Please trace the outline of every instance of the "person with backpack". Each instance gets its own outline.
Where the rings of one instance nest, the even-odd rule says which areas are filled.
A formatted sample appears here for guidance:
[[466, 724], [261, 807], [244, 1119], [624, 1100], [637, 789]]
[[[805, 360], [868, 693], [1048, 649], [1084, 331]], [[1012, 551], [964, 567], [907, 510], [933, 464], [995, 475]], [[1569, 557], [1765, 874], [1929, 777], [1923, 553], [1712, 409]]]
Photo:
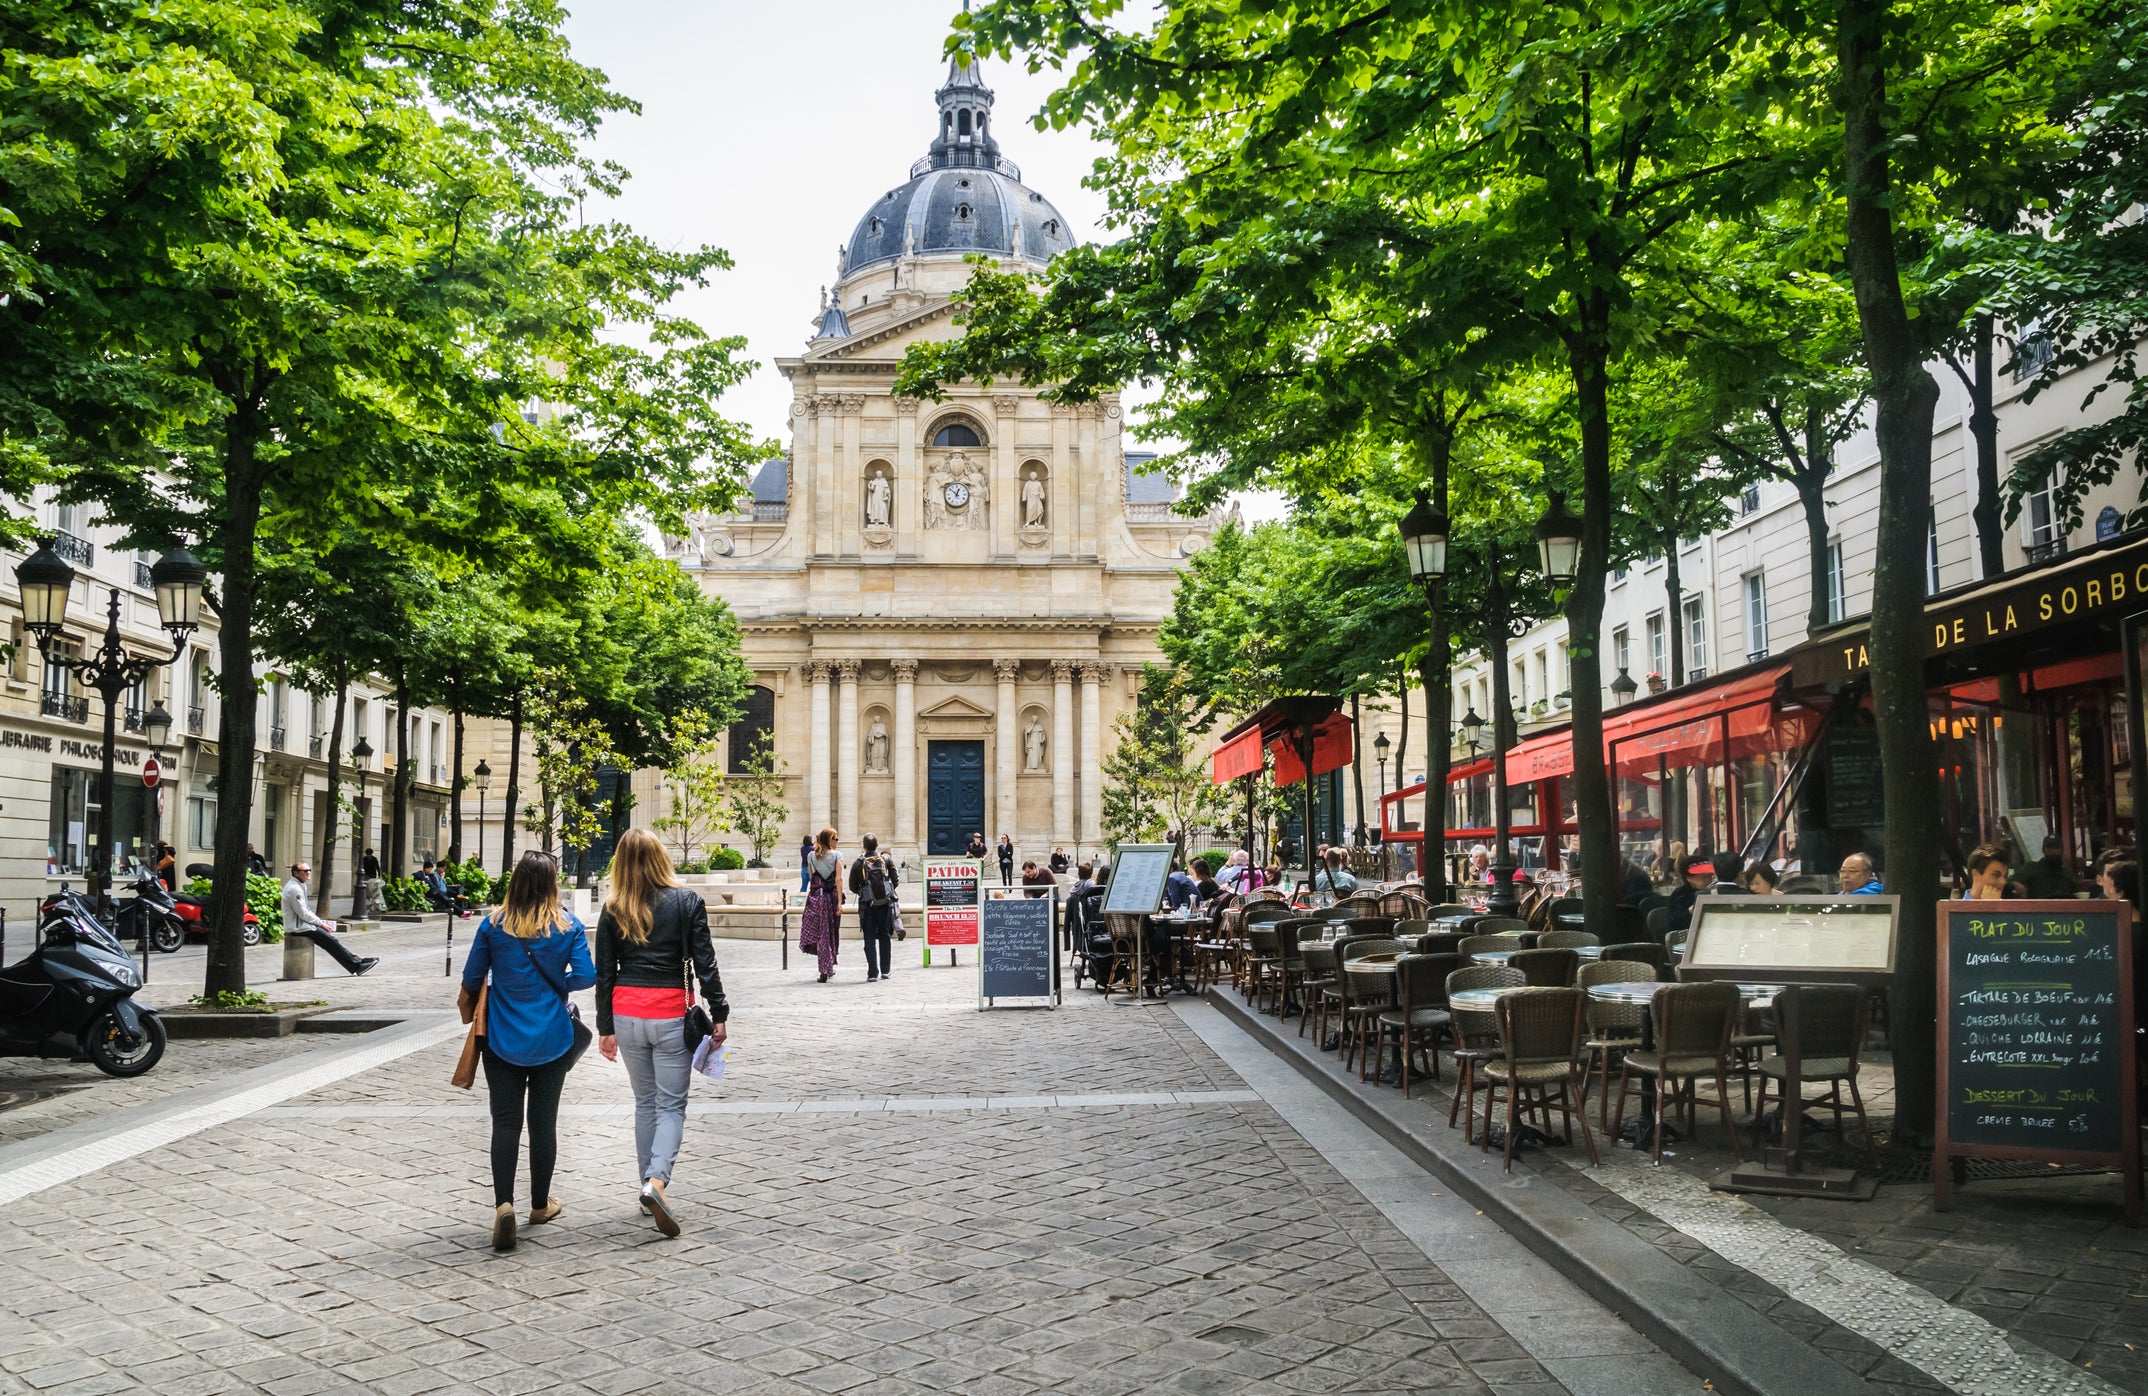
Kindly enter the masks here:
[[560, 906], [557, 859], [534, 849], [519, 858], [500, 908], [478, 926], [462, 975], [462, 992], [473, 1011], [483, 1014], [481, 1059], [490, 1099], [492, 1181], [496, 1200], [491, 1239], [495, 1250], [515, 1249], [514, 1179], [526, 1117], [531, 1177], [529, 1225], [547, 1223], [562, 1210], [550, 1187], [557, 1156], [557, 1117], [564, 1080], [577, 1054], [577, 1018], [570, 1013], [569, 995], [597, 982], [583, 924]]
[[894, 863], [877, 852], [878, 843], [876, 835], [866, 833], [861, 842], [862, 856], [853, 862], [848, 879], [849, 890], [857, 901], [859, 931], [865, 947], [869, 983], [892, 977], [891, 951], [896, 922], [898, 877]]
[[[641, 1208], [667, 1238], [681, 1234], [666, 1190], [682, 1140], [695, 1040], [704, 1034], [720, 1048], [727, 1034], [728, 1007], [712, 946], [705, 904], [700, 894], [677, 885], [669, 856], [653, 832], [635, 827], [621, 835], [611, 866], [611, 890], [596, 927], [597, 1044], [606, 1060], [624, 1060], [635, 1098], [635, 1135]], [[706, 1013], [695, 1006], [689, 987], [689, 976], [698, 979]]]

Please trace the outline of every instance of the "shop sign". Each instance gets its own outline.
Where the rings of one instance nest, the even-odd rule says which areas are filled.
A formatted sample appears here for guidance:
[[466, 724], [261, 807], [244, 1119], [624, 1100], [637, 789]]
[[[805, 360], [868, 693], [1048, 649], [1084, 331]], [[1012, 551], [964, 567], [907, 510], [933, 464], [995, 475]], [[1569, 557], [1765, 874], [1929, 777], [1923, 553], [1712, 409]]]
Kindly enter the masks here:
[[[0, 749], [15, 749], [47, 753], [97, 763], [102, 762], [104, 752], [103, 743], [10, 728], [0, 728]], [[133, 765], [145, 759], [140, 750], [114, 745], [115, 765]]]
[[[1955, 653], [2109, 611], [2121, 614], [2148, 607], [2148, 542], [2139, 542], [2038, 571], [2011, 584], [2003, 584], [1926, 608], [1925, 651], [1927, 657]], [[1800, 687], [1846, 680], [1869, 668], [1869, 627], [1815, 642], [1799, 652], [1793, 662], [1793, 683]]]

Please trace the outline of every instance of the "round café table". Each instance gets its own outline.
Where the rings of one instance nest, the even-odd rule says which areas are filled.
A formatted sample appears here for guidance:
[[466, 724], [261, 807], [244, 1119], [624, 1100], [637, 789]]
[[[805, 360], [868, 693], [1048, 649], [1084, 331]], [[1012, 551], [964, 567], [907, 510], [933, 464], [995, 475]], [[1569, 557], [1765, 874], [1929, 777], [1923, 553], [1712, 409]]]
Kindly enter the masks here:
[[1517, 952], [1510, 949], [1473, 952], [1471, 958], [1474, 963], [1487, 966], [1505, 966]]

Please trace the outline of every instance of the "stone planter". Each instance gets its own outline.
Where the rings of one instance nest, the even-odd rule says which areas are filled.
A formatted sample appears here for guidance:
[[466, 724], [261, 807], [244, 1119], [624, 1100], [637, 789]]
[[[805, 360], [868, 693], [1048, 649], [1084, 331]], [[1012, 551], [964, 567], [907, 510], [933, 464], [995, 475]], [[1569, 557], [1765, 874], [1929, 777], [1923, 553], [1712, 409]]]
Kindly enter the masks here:
[[287, 1036], [296, 1031], [300, 1021], [330, 1011], [327, 1005], [293, 1005], [261, 1010], [213, 1010], [185, 1007], [156, 1010], [169, 1039], [269, 1038]]

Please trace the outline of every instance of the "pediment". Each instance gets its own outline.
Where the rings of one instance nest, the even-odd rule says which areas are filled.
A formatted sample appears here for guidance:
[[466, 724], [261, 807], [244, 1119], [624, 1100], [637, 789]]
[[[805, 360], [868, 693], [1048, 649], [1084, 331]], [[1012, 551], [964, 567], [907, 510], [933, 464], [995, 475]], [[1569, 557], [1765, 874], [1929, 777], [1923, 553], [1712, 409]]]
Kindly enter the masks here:
[[920, 711], [918, 715], [921, 719], [980, 719], [992, 717], [990, 712], [958, 695], [952, 695]]
[[811, 363], [827, 363], [859, 358], [899, 357], [911, 342], [925, 337], [921, 332], [928, 326], [951, 317], [954, 309], [953, 301], [943, 299], [867, 332], [860, 333], [808, 352], [804, 361]]

